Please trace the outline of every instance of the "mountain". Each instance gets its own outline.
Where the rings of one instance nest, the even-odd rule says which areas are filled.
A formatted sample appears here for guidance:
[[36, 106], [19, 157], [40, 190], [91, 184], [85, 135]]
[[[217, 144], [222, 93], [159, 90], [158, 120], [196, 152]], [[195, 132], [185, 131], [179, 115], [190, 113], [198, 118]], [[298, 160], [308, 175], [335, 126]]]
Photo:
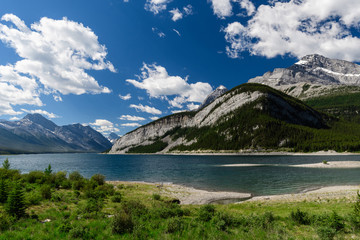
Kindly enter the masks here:
[[57, 126], [56, 124], [39, 114], [29, 114], [19, 121], [0, 121], [0, 152], [5, 153], [27, 153], [60, 152], [101, 152], [110, 148], [111, 144], [103, 135], [88, 126], [83, 126], [80, 124], [75, 124], [63, 126]]
[[113, 146], [109, 153], [141, 153], [191, 151], [233, 150], [238, 151], [244, 149], [276, 149], [283, 148], [301, 150], [308, 148], [311, 138], [319, 138], [319, 145], [313, 145], [322, 149], [322, 144], [328, 140], [329, 135], [334, 134], [336, 121], [320, 113], [296, 99], [272, 88], [261, 84], [243, 84], [227, 92], [205, 107], [195, 112], [186, 112], [170, 115], [143, 126], [121, 137]]
[[212, 93], [208, 95], [201, 105], [199, 106], [197, 110], [200, 110], [211, 103], [216, 99], [228, 91], [228, 89], [222, 85], [219, 86], [219, 87], [215, 89]]
[[118, 138], [119, 140], [120, 136], [118, 136], [115, 132], [114, 134], [113, 132], [109, 134], [108, 138], [111, 143], [115, 143]]
[[277, 68], [272, 71], [266, 73], [262, 76], [256, 77], [247, 81], [250, 83], [258, 83], [270, 86], [297, 98], [304, 99], [338, 93], [360, 92], [360, 65], [347, 61], [327, 58], [320, 55], [314, 54], [305, 56], [299, 61], [293, 65], [287, 68]]

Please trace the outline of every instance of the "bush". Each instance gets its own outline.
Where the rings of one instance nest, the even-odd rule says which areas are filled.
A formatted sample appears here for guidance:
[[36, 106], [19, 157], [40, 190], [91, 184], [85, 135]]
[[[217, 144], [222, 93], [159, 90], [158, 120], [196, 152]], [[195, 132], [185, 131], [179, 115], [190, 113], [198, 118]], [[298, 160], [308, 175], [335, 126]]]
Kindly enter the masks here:
[[294, 212], [292, 210], [290, 217], [292, 220], [298, 224], [303, 225], [309, 225], [310, 223], [310, 219], [307, 213], [302, 211], [298, 209], [296, 210], [298, 211]]
[[152, 196], [154, 200], [155, 200], [159, 201], [161, 198], [162, 197], [158, 194], [155, 194], [155, 192]]
[[9, 170], [10, 168], [10, 164], [8, 158], [6, 158], [6, 161], [5, 159], [2, 165], [5, 170]]
[[39, 184], [43, 183], [45, 179], [44, 178], [44, 173], [41, 171], [32, 171], [28, 173], [23, 176], [25, 181], [27, 181], [29, 183], [39, 183]]
[[162, 204], [160, 208], [156, 209], [156, 212], [160, 218], [167, 219], [165, 218], [180, 217], [184, 215], [183, 209], [182, 211], [181, 207], [178, 204], [166, 203], [168, 204]]
[[184, 228], [184, 224], [181, 218], [175, 217], [177, 218], [172, 218], [168, 220], [167, 225], [166, 232], [169, 233], [181, 232]]
[[71, 182], [83, 180], [85, 178], [77, 171], [75, 171], [69, 174], [69, 179]]
[[112, 223], [112, 232], [116, 234], [132, 233], [134, 227], [134, 223], [132, 219], [131, 215], [130, 215], [124, 211], [120, 211], [116, 213], [115, 212]]
[[122, 206], [122, 208], [125, 212], [126, 213], [131, 216], [139, 216], [144, 215], [148, 213], [148, 210], [145, 205], [143, 205], [140, 201], [136, 200], [128, 200], [130, 201], [123, 202], [121, 206]]
[[12, 217], [4, 213], [0, 213], [0, 231], [5, 231], [9, 229], [12, 225], [13, 224], [13, 220]]
[[86, 203], [84, 208], [84, 212], [87, 213], [97, 213], [101, 211], [104, 205], [102, 200], [95, 199], [93, 198], [89, 198]]
[[39, 192], [35, 191], [32, 191], [30, 192], [25, 195], [26, 203], [27, 206], [35, 205], [39, 205], [42, 199], [42, 198]]
[[80, 225], [76, 225], [76, 226], [72, 228], [69, 232], [70, 237], [73, 238], [78, 238], [82, 239], [86, 238], [86, 236], [88, 233], [88, 228], [85, 227]]
[[201, 207], [200, 206], [199, 213], [198, 217], [200, 221], [204, 221], [205, 222], [210, 221], [213, 217], [215, 213], [215, 207], [212, 205], [211, 205], [207, 204], [209, 205], [205, 205]]
[[79, 190], [83, 189], [85, 185], [85, 181], [81, 179], [82, 180], [76, 180], [72, 182], [72, 189], [75, 190]]
[[96, 174], [92, 176], [90, 180], [90, 181], [94, 182], [98, 185], [104, 185], [105, 183], [105, 176], [100, 174]]
[[321, 238], [319, 239], [326, 240], [330, 240], [334, 239], [336, 232], [336, 230], [330, 227], [323, 226], [317, 229], [318, 236]]
[[44, 184], [46, 185], [42, 185], [40, 189], [40, 192], [43, 199], [47, 199], [47, 200], [51, 199], [52, 194], [51, 187], [50, 185]]
[[[72, 227], [69, 221], [67, 220], [60, 224], [58, 228], [59, 232], [63, 232], [66, 233], [70, 232], [71, 229], [72, 231]], [[78, 235], [78, 233], [74, 234], [74, 233], [71, 234]]]
[[122, 196], [120, 192], [115, 192], [115, 194], [111, 197], [111, 201], [115, 203], [120, 203], [122, 199]]
[[9, 194], [6, 205], [5, 204], [5, 209], [8, 214], [15, 217], [19, 219], [20, 218], [24, 216], [25, 216], [25, 211], [26, 209], [24, 196], [21, 184], [19, 182], [15, 182], [13, 187]]

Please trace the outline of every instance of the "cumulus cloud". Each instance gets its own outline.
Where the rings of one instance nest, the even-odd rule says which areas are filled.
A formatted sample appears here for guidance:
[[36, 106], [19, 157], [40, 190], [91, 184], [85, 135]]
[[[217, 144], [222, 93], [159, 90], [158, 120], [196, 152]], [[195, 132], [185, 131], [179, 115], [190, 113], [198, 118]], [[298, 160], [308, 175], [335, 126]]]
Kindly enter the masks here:
[[329, 57], [343, 59], [351, 61], [360, 61], [360, 51], [358, 47], [360, 44], [360, 38], [352, 33], [359, 34], [360, 16], [360, 1], [352, 0], [311, 0], [297, 1], [293, 0], [288, 2], [274, 2], [269, 5], [261, 5], [256, 11], [252, 18], [244, 25], [238, 22], [231, 23], [223, 30], [225, 33], [225, 38], [228, 43], [227, 50], [228, 55], [233, 58], [240, 57], [242, 52], [248, 51], [253, 55], [258, 55], [270, 58], [280, 55], [284, 55], [289, 54], [299, 58], [305, 55], [315, 53], [321, 54]]
[[156, 115], [159, 115], [163, 113], [159, 110], [153, 107], [148, 106], [146, 105], [144, 106], [141, 104], [138, 105], [132, 104], [131, 103], [130, 108], [133, 108], [139, 111], [148, 113]]
[[0, 66], [0, 115], [8, 114], [11, 115], [21, 114], [12, 109], [14, 105], [22, 105], [26, 104], [38, 106], [43, 106], [40, 97], [41, 93], [54, 95], [54, 101], [62, 101], [60, 94], [108, 93], [111, 91], [107, 88], [102, 86], [91, 76], [85, 71], [90, 70], [102, 70], [107, 69], [115, 73], [114, 67], [106, 58], [107, 52], [105, 46], [98, 43], [98, 38], [90, 28], [84, 26], [80, 23], [73, 22], [65, 18], [61, 20], [56, 20], [44, 17], [38, 22], [34, 23], [29, 27], [19, 18], [12, 14], [6, 14], [2, 16], [0, 26], [0, 40], [8, 46], [14, 49], [20, 60], [13, 64], [9, 64], [5, 66]]
[[130, 100], [132, 97], [130, 93], [129, 93], [125, 95], [124, 96], [119, 94], [119, 97], [123, 100]]
[[[141, 69], [141, 75], [139, 81], [131, 79], [125, 80], [138, 88], [146, 90], [150, 97], [166, 99], [168, 100], [171, 106], [178, 107], [180, 108], [183, 103], [190, 102], [197, 102], [201, 103], [212, 91], [212, 87], [207, 83], [200, 82], [192, 83], [188, 84], [188, 77], [184, 78], [177, 76], [170, 76], [165, 68], [161, 66], [155, 64], [149, 65], [144, 63], [143, 67]], [[173, 95], [174, 99], [167, 99]]]
[[224, 19], [233, 15], [233, 9], [232, 2], [235, 2], [239, 4], [241, 8], [245, 9], [247, 15], [250, 16], [255, 12], [255, 7], [253, 3], [249, 0], [211, 0], [211, 2], [214, 14], [219, 18]]
[[149, 11], [155, 14], [155, 15], [159, 13], [167, 8], [167, 4], [171, 2], [173, 0], [146, 0], [145, 6], [145, 10]]
[[11, 117], [10, 120], [12, 121], [16, 121], [21, 119], [18, 117]]
[[59, 116], [55, 115], [57, 114], [47, 112], [47, 111], [39, 109], [35, 110], [31, 110], [21, 109], [23, 112], [33, 114], [37, 113], [38, 114], [44, 115], [51, 119], [55, 118], [59, 118]]
[[194, 104], [195, 103], [191, 103], [187, 105], [187, 108], [190, 110], [194, 110], [198, 109], [200, 105]]
[[226, 17], [228, 17], [232, 15], [232, 9], [231, 0], [211, 0], [213, 10], [215, 15], [218, 15], [216, 16], [223, 19]]
[[183, 18], [183, 15], [178, 8], [168, 11], [172, 14], [172, 20], [175, 22]]
[[172, 20], [175, 22], [189, 15], [193, 14], [192, 5], [188, 4], [190, 5], [185, 6], [182, 11], [177, 8], [175, 8], [169, 11], [172, 15]]
[[96, 119], [94, 123], [89, 123], [95, 130], [101, 132], [103, 134], [110, 134], [112, 132], [117, 132], [121, 131], [119, 129], [115, 127], [113, 123], [105, 119]]
[[142, 121], [146, 120], [145, 118], [137, 116], [126, 115], [122, 115], [122, 116], [118, 118], [121, 120], [136, 121]]
[[155, 117], [150, 117], [151, 120], [154, 121], [160, 118], [158, 117], [157, 117], [153, 116]]
[[123, 123], [125, 124], [121, 124], [121, 126], [126, 127], [138, 127], [142, 125], [138, 123]]

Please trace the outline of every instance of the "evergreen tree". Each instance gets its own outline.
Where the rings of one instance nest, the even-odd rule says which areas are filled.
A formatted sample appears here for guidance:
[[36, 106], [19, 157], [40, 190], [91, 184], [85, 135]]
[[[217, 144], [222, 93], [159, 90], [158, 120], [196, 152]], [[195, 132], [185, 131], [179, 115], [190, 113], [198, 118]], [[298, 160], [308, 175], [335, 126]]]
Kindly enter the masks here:
[[25, 209], [26, 209], [23, 191], [21, 184], [19, 182], [15, 182], [13, 187], [8, 196], [7, 202], [5, 206], [5, 209], [8, 214], [17, 217], [15, 218], [20, 218], [24, 216], [25, 216]]
[[2, 166], [3, 164], [3, 168], [7, 170], [10, 169], [10, 164], [8, 160], [8, 158], [5, 158], [7, 159], [3, 162]]
[[5, 203], [7, 199], [8, 195], [8, 190], [7, 185], [5, 180], [1, 179], [0, 182], [0, 203]]
[[48, 168], [46, 168], [44, 172], [46, 176], [47, 175], [48, 176], [52, 173], [51, 164], [49, 164]]

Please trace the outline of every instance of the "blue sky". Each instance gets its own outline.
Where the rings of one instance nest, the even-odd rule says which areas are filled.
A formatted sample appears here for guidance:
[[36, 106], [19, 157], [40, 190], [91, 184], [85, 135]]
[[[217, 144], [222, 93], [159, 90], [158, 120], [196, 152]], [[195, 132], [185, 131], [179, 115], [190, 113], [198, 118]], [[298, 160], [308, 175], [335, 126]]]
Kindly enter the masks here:
[[360, 62], [359, 44], [360, 2], [356, 0], [253, 1], [249, 0], [202, 0], [196, 1], [174, 0], [89, 0], [63, 1], [51, 0], [2, 0], [0, 13], [0, 118], [16, 120], [28, 113], [41, 113], [60, 125], [75, 123], [89, 124], [106, 135], [112, 131], [122, 135], [138, 126], [174, 112], [196, 108], [206, 96], [220, 84], [230, 89], [250, 79], [278, 67], [288, 67], [307, 54], [318, 53], [329, 57]]

